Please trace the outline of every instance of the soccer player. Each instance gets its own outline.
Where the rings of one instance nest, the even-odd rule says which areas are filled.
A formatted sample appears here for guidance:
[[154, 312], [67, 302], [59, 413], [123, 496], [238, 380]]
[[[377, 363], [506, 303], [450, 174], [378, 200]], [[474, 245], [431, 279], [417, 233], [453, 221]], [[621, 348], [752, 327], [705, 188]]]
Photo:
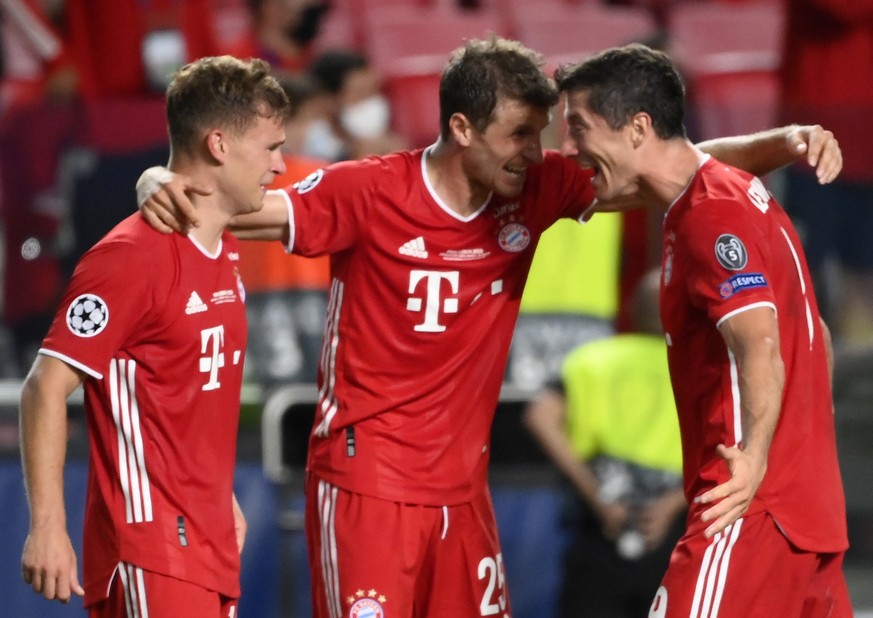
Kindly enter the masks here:
[[[72, 594], [81, 595], [93, 618], [129, 616], [233, 618], [236, 614], [245, 520], [233, 494], [233, 474], [246, 334], [245, 293], [239, 276], [237, 240], [224, 229], [233, 215], [260, 210], [267, 185], [285, 169], [281, 154], [288, 100], [263, 61], [244, 62], [227, 56], [199, 60], [178, 71], [167, 91], [167, 114], [171, 146], [170, 169], [214, 186], [213, 194], [193, 198], [201, 225], [186, 236], [156, 233], [138, 214], [126, 218], [81, 258], [50, 330], [24, 384], [21, 397], [22, 458], [32, 522], [22, 556], [23, 579], [46, 598], [67, 602]], [[83, 384], [90, 441], [89, 481], [84, 534], [84, 581], [79, 583], [76, 558], [67, 532], [63, 495], [67, 396]]]
[[649, 614], [653, 617], [850, 617], [852, 612], [841, 564], [847, 544], [845, 504], [836, 452], [831, 383], [832, 352], [828, 330], [820, 317], [800, 241], [787, 215], [758, 178], [704, 154], [684, 137], [684, 84], [669, 58], [642, 45], [633, 45], [604, 52], [578, 65], [560, 68], [556, 77], [559, 89], [566, 94], [569, 138], [581, 162], [594, 168], [592, 183], [598, 199], [609, 201], [629, 192], [643, 197], [648, 204], [665, 211], [661, 296], [661, 312], [682, 439], [685, 494], [691, 508], [684, 536], [679, 540]]
[[[321, 618], [386, 613], [400, 617], [481, 615], [507, 617], [511, 614], [502, 558], [487, 482], [490, 428], [497, 403], [524, 282], [541, 233], [559, 218], [579, 219], [594, 199], [590, 173], [556, 152], [542, 152], [541, 133], [559, 96], [552, 80], [543, 73], [538, 55], [512, 40], [471, 41], [452, 55], [440, 82], [440, 136], [429, 148], [329, 166], [284, 191], [268, 195], [262, 212], [234, 220], [234, 226], [243, 237], [283, 239], [290, 251], [304, 255], [331, 254], [332, 281], [319, 378], [319, 400], [308, 452], [306, 522], [315, 616]], [[839, 151], [828, 132], [810, 127], [773, 132], [750, 147], [720, 144], [750, 164], [782, 164], [797, 157], [792, 147], [807, 140], [827, 176], [839, 168]], [[144, 203], [144, 216], [166, 232], [177, 222], [176, 207], [184, 208], [185, 179], [176, 177]], [[194, 214], [185, 208], [182, 218], [191, 221]]]

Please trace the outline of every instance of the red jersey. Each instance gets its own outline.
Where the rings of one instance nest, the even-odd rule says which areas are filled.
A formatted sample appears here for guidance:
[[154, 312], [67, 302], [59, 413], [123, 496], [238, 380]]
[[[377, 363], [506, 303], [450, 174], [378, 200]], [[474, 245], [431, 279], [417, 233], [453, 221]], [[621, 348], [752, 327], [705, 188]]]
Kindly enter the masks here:
[[61, 359], [89, 375], [83, 386], [90, 439], [89, 480], [84, 533], [84, 573], [87, 605], [105, 597], [113, 574], [120, 561], [203, 586], [230, 597], [238, 596], [240, 566], [232, 513], [233, 475], [247, 325], [235, 238], [225, 232], [219, 249], [214, 256], [187, 237], [157, 233], [136, 213], [119, 224], [81, 258], [40, 353]]
[[540, 234], [560, 217], [578, 218], [594, 198], [589, 174], [555, 152], [547, 153], [543, 164], [529, 167], [522, 194], [509, 199], [492, 195], [478, 211], [467, 217], [458, 216], [442, 202], [427, 180], [425, 152], [420, 150], [332, 165], [290, 188], [291, 250], [304, 255], [331, 254], [332, 280], [319, 377], [319, 401], [308, 454], [308, 467], [321, 478], [346, 490], [388, 500], [429, 505], [451, 505], [471, 500], [485, 488], [489, 455], [489, 436], [523, 288]]
[[736, 313], [759, 306], [770, 306], [777, 312], [785, 380], [780, 418], [771, 444], [766, 475], [748, 512], [768, 511], [793, 544], [807, 551], [834, 552], [847, 548], [844, 494], [837, 460], [832, 398], [825, 344], [811, 281], [799, 239], [786, 213], [767, 191], [760, 179], [709, 158], [665, 216], [661, 314], [668, 343], [668, 355], [682, 436], [686, 497], [692, 498], [731, 478], [726, 464], [716, 453], [717, 444], [741, 444], [742, 436], [737, 365], [717, 328], [720, 323]]

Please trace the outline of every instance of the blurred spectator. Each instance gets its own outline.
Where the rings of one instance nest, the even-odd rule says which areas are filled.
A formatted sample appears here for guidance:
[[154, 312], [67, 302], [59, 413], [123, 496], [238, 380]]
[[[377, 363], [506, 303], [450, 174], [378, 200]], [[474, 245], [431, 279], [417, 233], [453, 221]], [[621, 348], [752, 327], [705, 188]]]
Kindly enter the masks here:
[[248, 0], [252, 23], [251, 34], [228, 52], [239, 57], [258, 57], [268, 62], [277, 74], [302, 71], [309, 65], [312, 43], [317, 35], [324, 16], [329, 9], [328, 3], [322, 0]]
[[567, 355], [560, 382], [543, 390], [525, 410], [525, 423], [572, 487], [565, 523], [572, 535], [565, 557], [559, 615], [563, 617], [592, 616], [619, 618], [645, 616], [668, 563], [671, 551], [683, 530], [686, 505], [682, 490], [680, 436], [658, 311], [659, 271], [654, 269], [643, 278], [633, 298], [634, 331], [586, 344]]
[[[286, 289], [300, 287], [326, 290], [329, 282], [327, 258], [309, 258], [286, 254], [279, 243], [268, 243], [253, 241], [240, 241], [242, 258], [240, 268], [247, 291], [252, 292]], [[300, 125], [306, 126], [308, 119], [305, 115], [314, 97], [319, 93], [305, 76], [283, 77], [280, 82], [288, 95], [292, 110], [286, 129], [286, 136], [298, 136], [301, 132]], [[304, 156], [299, 148], [299, 139], [286, 139], [282, 148], [286, 169], [285, 173], [276, 177], [271, 188], [283, 188], [299, 181], [318, 169], [327, 165], [327, 161]]]
[[53, 17], [38, 0], [0, 0], [0, 29], [5, 62], [0, 97], [0, 217], [4, 233], [3, 276], [3, 321], [11, 332], [14, 356], [12, 367], [4, 368], [3, 374], [20, 375], [32, 361], [54, 313], [63, 282], [61, 263], [58, 254], [61, 223], [66, 211], [56, 178], [57, 158], [74, 136], [76, 107], [71, 105], [76, 86], [75, 74], [66, 67], [62, 39], [53, 25]]
[[622, 229], [622, 215], [603, 213], [584, 225], [569, 220], [556, 222], [543, 235], [537, 248], [522, 298], [519, 316], [513, 336], [506, 379], [521, 388], [535, 390], [558, 376], [565, 356], [574, 348], [584, 343], [613, 335], [618, 311]]
[[[213, 33], [212, 0], [66, 0], [62, 3], [39, 0], [0, 0], [5, 67], [0, 109], [0, 189], [2, 193], [2, 217], [5, 234], [4, 319], [10, 329], [21, 368], [29, 366], [36, 347], [46, 331], [64, 282], [62, 254], [73, 245], [64, 235], [71, 212], [69, 187], [62, 187], [62, 176], [72, 171], [62, 164], [63, 157], [73, 148], [101, 142], [94, 134], [121, 136], [115, 139], [131, 150], [139, 147], [125, 138], [142, 127], [157, 126], [156, 140], [164, 140], [162, 117], [119, 125], [91, 108], [108, 100], [158, 98], [172, 72], [190, 59], [218, 52]], [[96, 228], [98, 204], [88, 204], [95, 212], [85, 214], [88, 227]], [[112, 225], [123, 216], [113, 212]], [[124, 202], [110, 198], [114, 205]]]
[[48, 12], [40, 0], [0, 0], [0, 56], [2, 60], [0, 90], [0, 114], [13, 105], [27, 103], [38, 99], [45, 94], [54, 99], [67, 99], [76, 87], [75, 74], [64, 64], [66, 60], [62, 38], [54, 23], [60, 15]]
[[79, 74], [81, 94], [86, 98], [143, 96], [148, 93], [162, 95], [172, 73], [184, 64], [201, 56], [216, 55], [221, 51], [216, 40], [212, 0], [65, 0], [67, 40], [72, 60]]
[[782, 90], [782, 120], [799, 123], [816, 122], [832, 130], [839, 141], [844, 157], [843, 173], [830, 185], [820, 186], [810, 170], [795, 166], [787, 172], [785, 204], [803, 240], [823, 315], [833, 331], [836, 343], [873, 343], [873, 176], [873, 125], [870, 121], [873, 102], [873, 0], [786, 0], [788, 22], [781, 74]]
[[407, 148], [405, 140], [390, 129], [390, 103], [381, 91], [379, 76], [363, 54], [350, 50], [330, 50], [321, 53], [311, 61], [309, 72], [321, 85], [329, 97], [324, 108], [325, 116], [310, 126], [306, 149], [308, 154], [334, 161], [345, 159], [357, 159], [369, 155], [381, 155]]
[[[247, 311], [249, 323], [249, 335], [246, 364], [246, 380], [265, 384], [300, 382], [315, 383], [330, 279], [328, 257], [310, 258], [286, 253], [280, 244], [255, 241], [240, 241], [240, 271], [247, 293]], [[301, 154], [305, 134], [321, 96], [319, 86], [305, 75], [289, 76], [279, 79], [291, 102], [291, 114], [286, 127], [286, 141], [283, 147], [286, 172], [276, 178], [271, 188], [281, 188], [297, 182], [328, 163], [324, 160], [311, 158]]]

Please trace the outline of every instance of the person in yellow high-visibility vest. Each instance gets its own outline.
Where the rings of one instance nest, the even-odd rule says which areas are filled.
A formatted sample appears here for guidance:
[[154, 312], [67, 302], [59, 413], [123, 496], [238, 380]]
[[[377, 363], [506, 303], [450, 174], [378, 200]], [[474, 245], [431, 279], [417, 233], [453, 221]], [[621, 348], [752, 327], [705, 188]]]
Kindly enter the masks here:
[[620, 295], [619, 291], [622, 232], [622, 214], [602, 213], [583, 226], [573, 221], [558, 221], [544, 233], [536, 252], [522, 298], [520, 313], [514, 334], [506, 380], [525, 388], [535, 389], [557, 376], [563, 359], [570, 350], [583, 343], [614, 334]]
[[643, 278], [633, 300], [634, 331], [585, 343], [571, 352], [564, 361], [559, 383], [548, 385], [532, 401], [525, 412], [525, 423], [572, 488], [566, 522], [572, 534], [564, 562], [564, 580], [559, 600], [560, 616], [584, 615], [618, 617], [645, 616], [668, 562], [670, 553], [683, 528], [686, 505], [681, 486], [681, 443], [658, 311], [658, 271], [653, 271]]

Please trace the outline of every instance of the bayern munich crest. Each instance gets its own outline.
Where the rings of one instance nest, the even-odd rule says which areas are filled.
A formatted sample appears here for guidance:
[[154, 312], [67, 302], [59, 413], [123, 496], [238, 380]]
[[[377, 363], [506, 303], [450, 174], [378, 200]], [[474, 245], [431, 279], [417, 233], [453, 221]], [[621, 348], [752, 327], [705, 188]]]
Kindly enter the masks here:
[[512, 222], [505, 225], [500, 231], [498, 235], [498, 242], [500, 247], [505, 251], [512, 253], [519, 252], [527, 248], [531, 240], [531, 234], [527, 227], [519, 223]]
[[66, 313], [66, 320], [69, 330], [76, 336], [89, 338], [95, 336], [104, 330], [109, 320], [109, 312], [108, 307], [104, 300], [95, 294], [83, 294], [74, 299], [71, 303]]
[[384, 611], [381, 604], [375, 599], [371, 598], [360, 598], [351, 607], [349, 611], [349, 618], [384, 618]]

